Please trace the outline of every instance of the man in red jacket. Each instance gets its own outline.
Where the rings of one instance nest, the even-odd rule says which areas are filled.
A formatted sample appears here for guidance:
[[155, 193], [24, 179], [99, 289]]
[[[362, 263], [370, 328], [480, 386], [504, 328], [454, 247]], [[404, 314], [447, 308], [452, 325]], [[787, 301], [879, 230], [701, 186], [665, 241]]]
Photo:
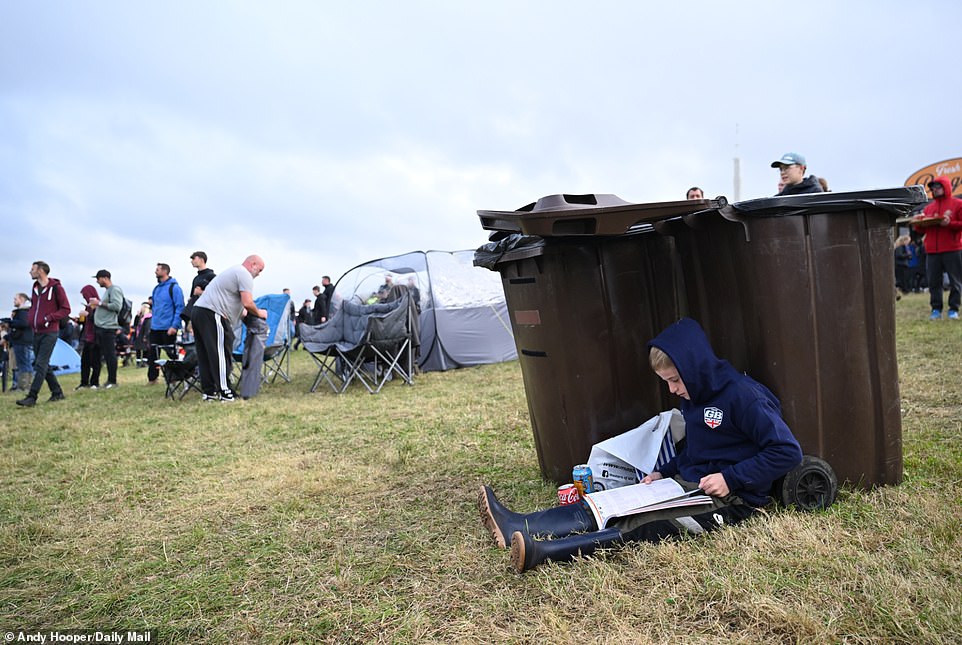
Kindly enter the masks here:
[[933, 199], [925, 208], [923, 213], [912, 219], [916, 231], [924, 233], [924, 246], [926, 253], [926, 272], [932, 310], [930, 320], [940, 320], [942, 316], [943, 300], [943, 273], [948, 274], [950, 285], [948, 300], [949, 311], [948, 318], [952, 320], [959, 320], [959, 310], [962, 299], [962, 200], [953, 197], [951, 183], [947, 176], [940, 176], [928, 183]]
[[28, 318], [34, 333], [34, 378], [27, 396], [15, 402], [21, 407], [31, 407], [36, 404], [41, 386], [45, 380], [51, 390], [50, 402], [59, 401], [65, 398], [62, 388], [49, 364], [57, 340], [61, 320], [70, 316], [70, 306], [67, 296], [59, 280], [49, 277], [50, 266], [42, 261], [36, 261], [31, 265], [30, 274], [34, 280], [31, 303]]

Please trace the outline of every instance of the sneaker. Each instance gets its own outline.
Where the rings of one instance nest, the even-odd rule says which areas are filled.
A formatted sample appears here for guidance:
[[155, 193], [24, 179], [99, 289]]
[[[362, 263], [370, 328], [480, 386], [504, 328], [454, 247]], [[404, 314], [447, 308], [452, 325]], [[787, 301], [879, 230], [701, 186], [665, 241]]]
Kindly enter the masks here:
[[80, 384], [75, 387], [75, 391], [79, 391], [79, 390], [88, 388], [91, 386], [84, 384]]
[[948, 314], [948, 319], [951, 320], [958, 320], [960, 319], [959, 312], [954, 310], [950, 310]]
[[929, 320], [940, 320], [941, 318], [941, 310], [934, 309], [931, 313]]
[[32, 407], [36, 405], [37, 401], [36, 396], [30, 395], [22, 399], [16, 401], [16, 405], [24, 407]]
[[65, 396], [62, 392], [58, 392], [53, 394], [49, 397], [48, 402], [55, 402], [65, 400]]
[[107, 383], [104, 387], [104, 389], [109, 389], [117, 387], [117, 383]]
[[89, 389], [94, 390], [100, 389], [99, 388], [99, 386], [95, 384], [89, 386]]
[[220, 395], [220, 400], [223, 402], [234, 402], [236, 399], [234, 395], [231, 391], [223, 391]]
[[206, 394], [202, 394], [202, 401], [207, 402], [215, 402], [220, 400], [220, 396], [216, 394], [210, 395]]

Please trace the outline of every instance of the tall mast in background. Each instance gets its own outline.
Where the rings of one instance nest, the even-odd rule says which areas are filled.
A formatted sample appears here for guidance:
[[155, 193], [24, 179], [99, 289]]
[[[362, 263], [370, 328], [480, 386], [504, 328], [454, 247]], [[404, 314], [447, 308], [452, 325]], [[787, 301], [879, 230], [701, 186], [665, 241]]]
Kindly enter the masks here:
[[739, 127], [736, 122], [735, 133], [735, 154], [733, 160], [733, 201], [737, 202], [741, 200], [740, 196], [741, 190], [740, 163], [738, 138], [739, 136]]

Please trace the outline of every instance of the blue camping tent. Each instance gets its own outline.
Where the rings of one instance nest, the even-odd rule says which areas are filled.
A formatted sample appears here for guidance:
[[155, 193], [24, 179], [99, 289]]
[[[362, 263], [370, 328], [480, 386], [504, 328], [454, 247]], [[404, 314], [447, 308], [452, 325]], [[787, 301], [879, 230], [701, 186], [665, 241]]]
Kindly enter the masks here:
[[80, 372], [81, 368], [81, 362], [80, 355], [65, 341], [58, 338], [57, 342], [51, 355], [50, 364], [51, 368], [57, 376]]

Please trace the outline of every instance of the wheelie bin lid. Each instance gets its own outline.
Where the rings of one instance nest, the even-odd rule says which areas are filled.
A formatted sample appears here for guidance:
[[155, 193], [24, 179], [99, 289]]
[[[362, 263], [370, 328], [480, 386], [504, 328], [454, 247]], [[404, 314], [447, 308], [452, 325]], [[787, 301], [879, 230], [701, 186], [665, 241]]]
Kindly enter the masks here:
[[749, 200], [728, 204], [719, 209], [723, 215], [733, 215], [753, 217], [781, 217], [808, 214], [815, 212], [856, 211], [868, 206], [890, 212], [896, 217], [905, 215], [928, 201], [925, 189], [920, 185], [913, 186], [850, 192], [836, 192], [804, 194]]
[[487, 230], [543, 236], [576, 236], [619, 235], [627, 233], [637, 226], [707, 210], [718, 209], [728, 204], [725, 196], [709, 199], [646, 203], [641, 204], [628, 202], [612, 194], [589, 194], [583, 195], [557, 194], [544, 197], [515, 211], [499, 211], [481, 210], [477, 211], [482, 227]]

